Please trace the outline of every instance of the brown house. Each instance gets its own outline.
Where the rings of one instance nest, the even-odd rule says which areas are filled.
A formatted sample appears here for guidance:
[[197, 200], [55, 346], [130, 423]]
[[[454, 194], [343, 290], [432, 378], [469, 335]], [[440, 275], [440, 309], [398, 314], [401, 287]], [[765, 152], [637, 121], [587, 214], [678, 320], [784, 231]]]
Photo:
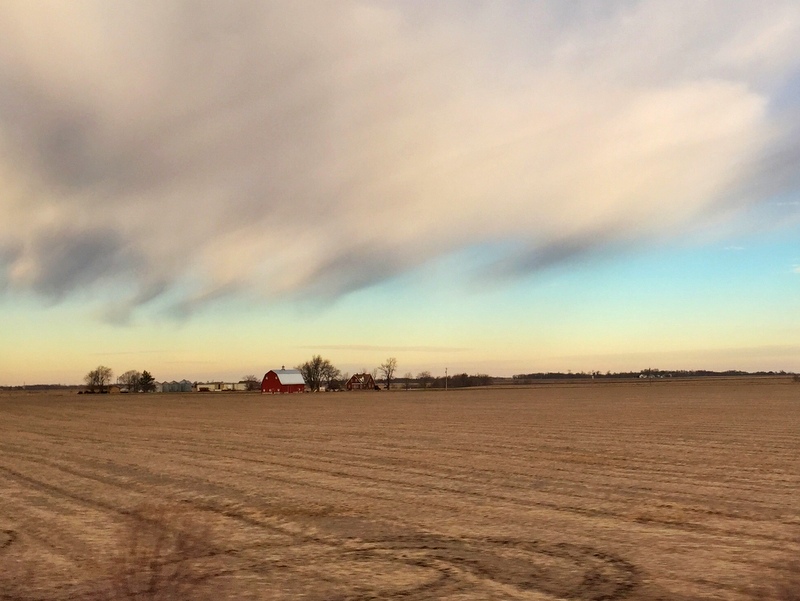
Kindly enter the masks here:
[[376, 386], [373, 376], [368, 373], [363, 373], [361, 374], [355, 374], [347, 381], [346, 386], [347, 390], [374, 390]]

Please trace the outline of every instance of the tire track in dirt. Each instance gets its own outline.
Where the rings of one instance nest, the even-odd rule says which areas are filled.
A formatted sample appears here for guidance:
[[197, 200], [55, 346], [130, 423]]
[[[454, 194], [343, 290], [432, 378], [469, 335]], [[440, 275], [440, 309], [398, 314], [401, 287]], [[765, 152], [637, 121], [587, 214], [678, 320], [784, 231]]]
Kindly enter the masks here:
[[[653, 469], [647, 469], [644, 461], [631, 458], [632, 467], [623, 468], [619, 467], [613, 468], [621, 472], [621, 479], [636, 479], [642, 477], [651, 477], [653, 485], [661, 482], [667, 485], [685, 486], [685, 471], [668, 471], [660, 467]], [[704, 478], [700, 480], [706, 488], [713, 487], [725, 492], [727, 497], [738, 494], [745, 500], [747, 491], [751, 489], [751, 479], [739, 477], [726, 472], [724, 482], [713, 481], [721, 478]], [[573, 472], [575, 480], [563, 478], [559, 482], [570, 483], [584, 483], [587, 473], [585, 469], [581, 470], [578, 463], [574, 469], [567, 469], [563, 467], [575, 462], [568, 457], [563, 457], [558, 471], [562, 476]], [[242, 449], [234, 445], [219, 445], [214, 441], [214, 447], [224, 448], [238, 454], [231, 457], [241, 458]], [[786, 483], [787, 494], [791, 494], [791, 483]], [[259, 452], [264, 452], [269, 448], [258, 445]], [[464, 449], [456, 448], [452, 452], [463, 454]], [[603, 476], [608, 475], [608, 466], [604, 466]], [[752, 490], [756, 490], [758, 482], [753, 480]], [[634, 468], [641, 470], [638, 478]], [[606, 486], [605, 490], [614, 490], [614, 487]], [[292, 453], [292, 458], [299, 458], [299, 455]], [[559, 458], [551, 458], [551, 463]], [[753, 469], [754, 475], [760, 473]]]
[[0, 470], [9, 477], [22, 483], [33, 489], [66, 498], [90, 507], [112, 513], [124, 514], [124, 510], [109, 503], [83, 495], [78, 494], [67, 489], [26, 475], [13, 469], [0, 465]]
[[[535, 541], [521, 542], [504, 539], [477, 541], [423, 535], [419, 537], [398, 537], [372, 541], [364, 549], [345, 551], [344, 555], [365, 559], [387, 559], [412, 566], [420, 566], [437, 570], [439, 577], [422, 585], [401, 591], [384, 591], [393, 595], [414, 596], [422, 594], [438, 595], [470, 587], [462, 582], [462, 573], [467, 572], [479, 578], [518, 588], [522, 591], [529, 590], [576, 599], [606, 600], [621, 599], [622, 594], [635, 586], [636, 578], [634, 568], [622, 560], [588, 547], [582, 547], [565, 543], [549, 545]], [[522, 583], [518, 583], [521, 573], [510, 572], [500, 566], [503, 562], [487, 562], [485, 558], [492, 555], [499, 548], [516, 548], [533, 555], [549, 556], [572, 562], [578, 569], [584, 562], [590, 565], [580, 583], [572, 583], [572, 589], [566, 590], [557, 582], [563, 582], [563, 578], [556, 578], [536, 569], [533, 556], [530, 569], [521, 567]], [[17, 479], [42, 490], [124, 515], [131, 515], [129, 511], [75, 494], [57, 486], [49, 484], [7, 468], [0, 468]], [[206, 505], [201, 508], [252, 525], [263, 527], [264, 523], [231, 508]], [[312, 543], [324, 545], [334, 550], [336, 557], [341, 555], [338, 544], [324, 537], [303, 535], [294, 531], [295, 544]], [[381, 597], [381, 591], [373, 591], [362, 598], [373, 598], [376, 593]], [[359, 599], [358, 595], [349, 594], [342, 598]], [[256, 569], [255, 565], [242, 569]]]
[[[727, 489], [730, 491], [734, 491], [739, 490], [740, 492], [746, 488], [742, 484], [746, 480], [740, 480], [734, 484], [736, 485], [727, 485]], [[514, 448], [513, 445], [497, 445], [497, 448]], [[569, 464], [569, 457], [564, 457], [565, 464]], [[329, 440], [331, 437], [321, 437], [320, 440]], [[642, 469], [642, 475], [646, 475], [648, 470]], [[543, 450], [547, 451], [547, 445], [545, 445]], [[690, 444], [688, 443], [680, 442], [682, 443], [677, 444]], [[676, 444], [672, 444], [671, 447], [677, 446]], [[284, 437], [285, 440], [288, 440], [288, 437]], [[636, 462], [635, 457], [632, 461]], [[652, 446], [652, 440], [649, 444]], [[562, 467], [562, 474], [564, 471]], [[730, 480], [730, 477], [727, 479]]]
[[[519, 593], [538, 593], [560, 598], [587, 601], [612, 601], [625, 598], [636, 590], [642, 580], [638, 569], [628, 561], [590, 546], [529, 540], [518, 540], [503, 538], [457, 538], [421, 533], [414, 535], [370, 539], [357, 549], [342, 551], [339, 555], [351, 559], [369, 561], [378, 559], [391, 561], [413, 567], [421, 567], [436, 570], [441, 576], [424, 587], [427, 593], [442, 594], [444, 588], [454, 591], [488, 587], [496, 591], [498, 585]], [[403, 595], [417, 594], [419, 590], [415, 588], [402, 591]], [[389, 591], [384, 591], [385, 596], [378, 592], [378, 598], [390, 598]], [[375, 593], [369, 593], [363, 599], [371, 599]], [[358, 596], [347, 596], [348, 599], [362, 599]]]
[[[504, 473], [506, 480], [504, 484], [504, 489], [518, 490], [528, 494], [533, 487], [538, 494], [547, 493], [574, 498], [576, 502], [585, 504], [593, 499], [603, 501], [610, 501], [602, 492], [608, 490], [608, 485], [601, 486], [599, 491], [594, 489], [594, 494], [587, 494], [585, 490], [586, 485], [591, 483], [585, 480], [581, 481], [558, 480], [558, 489], [538, 486], [527, 483], [518, 484], [506, 476], [519, 474], [508, 474]], [[376, 470], [380, 467], [373, 464], [365, 464], [359, 461], [351, 461], [327, 459], [309, 456], [303, 457], [297, 454], [293, 454], [293, 459], [301, 463], [287, 462], [279, 464], [274, 461], [242, 457], [240, 453], [233, 455], [217, 455], [200, 451], [194, 451], [192, 455], [205, 455], [216, 458], [221, 457], [228, 458], [238, 461], [247, 461], [267, 465], [280, 465], [287, 467], [306, 469], [302, 464], [303, 460], [313, 460], [318, 465], [322, 463], [359, 469]], [[479, 479], [473, 476], [454, 475], [447, 473], [419, 470], [418, 469], [402, 471], [389, 469], [385, 471], [403, 474], [411, 473], [415, 476], [433, 478], [442, 481], [454, 482], [460, 485], [467, 484], [473, 486], [486, 487]], [[753, 521], [753, 516], [715, 510], [712, 515], [733, 519]], [[618, 483], [615, 490], [620, 491], [625, 494], [617, 494], [617, 501], [629, 502], [631, 497], [630, 492]], [[709, 514], [708, 510], [685, 508], [688, 516], [695, 515], [699, 520]], [[359, 478], [364, 476], [353, 474], [341, 470], [337, 473], [344, 478]], [[695, 504], [702, 503], [702, 499], [694, 495], [682, 495]], [[574, 492], [563, 489], [571, 485], [580, 485], [581, 490]], [[625, 513], [605, 511], [610, 516], [625, 517]], [[771, 508], [761, 506], [760, 513], [763, 519], [767, 519], [763, 511]], [[785, 506], [772, 506], [772, 511], [781, 511]], [[673, 502], [682, 502], [673, 493], [670, 497]], [[323, 470], [319, 473], [337, 474], [336, 472]], [[392, 478], [385, 478], [384, 482], [391, 482]], [[664, 498], [666, 491], [662, 491], [660, 498]], [[650, 484], [656, 484], [651, 477]], [[679, 484], [685, 488], [686, 482]], [[341, 458], [348, 456], [340, 453]], [[591, 482], [593, 489], [598, 488]], [[558, 505], [564, 508], [564, 502]], [[641, 523], [653, 521], [648, 519]], [[653, 495], [645, 495], [646, 499]], [[663, 524], [671, 524], [668, 520]]]
[[[293, 462], [280, 462], [269, 460], [244, 459], [238, 456], [230, 456], [231, 459], [287, 468], [294, 470], [298, 468], [330, 477], [333, 476], [341, 479], [379, 482], [390, 487], [413, 488], [426, 492], [435, 491], [463, 496], [470, 496], [481, 500], [490, 499], [508, 504], [515, 504], [527, 507], [535, 506], [555, 511], [571, 513], [590, 517], [630, 519], [625, 512], [567, 504], [562, 502], [549, 502], [541, 500], [532, 503], [528, 498], [521, 499], [495, 492], [489, 493], [486, 486], [480, 486], [481, 490], [456, 490], [447, 486], [417, 483], [385, 477], [381, 478], [349, 473], [342, 470], [328, 470], [299, 465]], [[662, 519], [657, 516], [647, 515], [635, 520], [642, 524], [654, 524], [680, 530], [710, 534], [730, 535], [727, 528], [712, 527], [692, 521], [668, 518]], [[145, 495], [148, 489], [147, 485], [137, 486], [129, 482], [119, 483], [97, 475], [71, 469], [45, 460], [48, 465], [77, 476], [95, 480], [105, 485], [111, 485], [122, 491], [128, 491], [132, 488], [138, 489]], [[310, 486], [329, 491], [344, 493], [350, 489], [346, 487], [328, 486], [300, 481], [291, 477], [282, 478], [272, 475], [269, 479], [299, 486]], [[388, 500], [392, 497], [391, 493], [381, 494], [376, 493], [366, 494], [362, 491], [359, 495], [381, 500]], [[193, 451], [190, 456], [205, 455], [216, 458], [227, 456], [207, 452]], [[752, 537], [771, 542], [778, 540], [772, 535], [756, 534]], [[516, 488], [525, 492], [529, 491], [528, 487], [515, 485], [507, 480], [503, 488]], [[571, 495], [577, 502], [587, 503], [587, 496]], [[438, 502], [433, 504], [445, 509], [454, 508], [446, 503]], [[424, 474], [428, 477], [442, 481], [441, 475], [433, 474]], [[73, 499], [89, 502], [86, 497], [71, 495]], [[112, 505], [95, 503], [95, 506], [107, 509]], [[331, 461], [322, 461], [332, 465], [339, 465]], [[358, 462], [350, 467], [360, 467]], [[469, 480], [459, 479], [462, 484]], [[191, 481], [186, 481], [187, 486], [191, 486]], [[698, 512], [698, 518], [702, 518], [702, 514]], [[370, 469], [377, 469], [371, 465]]]
[[[450, 487], [439, 484], [417, 483], [406, 480], [355, 474], [338, 469], [334, 470], [311, 467], [293, 462], [257, 459], [247, 459], [237, 456], [227, 456], [209, 452], [193, 451], [191, 457], [206, 455], [215, 459], [227, 458], [259, 464], [287, 468], [287, 471], [295, 471], [300, 468], [307, 472], [349, 480], [355, 479], [408, 489], [435, 491], [503, 502], [509, 504], [516, 504], [528, 507], [535, 506], [556, 511], [572, 513], [592, 517], [612, 517], [620, 519], [628, 519], [626, 513], [607, 509], [591, 508], [579, 505], [570, 505], [563, 502], [533, 501], [495, 492], [493, 488], [484, 484], [479, 485], [479, 490], [466, 490], [460, 487]], [[715, 528], [693, 522], [670, 520], [649, 517], [638, 521], [644, 524], [649, 522], [684, 530], [714, 534], [728, 534], [725, 528]], [[122, 490], [129, 490], [132, 486], [130, 482], [120, 483], [107, 478], [68, 468], [47, 459], [40, 462], [74, 475], [95, 480], [103, 484], [112, 485]], [[333, 492], [344, 492], [350, 488], [305, 482], [295, 478], [270, 475], [268, 479], [280, 481], [286, 484], [310, 486]], [[421, 474], [438, 482], [445, 481], [475, 484], [472, 480], [444, 478], [439, 474]], [[504, 487], [529, 492], [531, 487], [521, 485], [517, 486], [506, 480]], [[383, 495], [375, 493], [367, 494], [362, 492], [361, 495], [377, 499], [387, 500], [391, 498], [390, 494]], [[585, 504], [590, 497], [586, 495], [565, 495], [560, 496], [567, 496]], [[346, 462], [320, 461], [317, 457], [316, 464], [325, 463], [332, 465], [346, 464]], [[756, 538], [774, 541], [774, 537], [756, 534]], [[146, 494], [147, 486], [134, 486]], [[207, 465], [191, 461], [193, 465], [208, 468]], [[349, 464], [353, 467], [360, 467], [360, 464]], [[376, 466], [368, 466], [373, 470], [377, 470]], [[437, 503], [445, 509], [449, 506]], [[309, 460], [315, 459], [309, 455]], [[701, 511], [697, 517], [702, 517]]]
[[[566, 470], [558, 469], [559, 479], [550, 486], [543, 486], [530, 479], [536, 477], [528, 473], [503, 471], [503, 488], [529, 492], [534, 488], [538, 494], [549, 493], [574, 497], [584, 502], [596, 500], [609, 501], [609, 494], [615, 494], [619, 501], [629, 502], [636, 491], [633, 482], [647, 476], [648, 488], [640, 490], [645, 498], [651, 498], [653, 486], [659, 484], [674, 487], [676, 491], [662, 490], [660, 497], [666, 494], [671, 495], [674, 501], [689, 500], [698, 505], [703, 500], [696, 494], [682, 493], [688, 487], [685, 478], [655, 478], [646, 470], [642, 469], [636, 478], [632, 470], [610, 483], [608, 470], [593, 474], [575, 471], [576, 479], [562, 478]], [[353, 461], [349, 453], [340, 451], [336, 453], [325, 453], [337, 458], [309, 454], [305, 456], [294, 454], [290, 457], [298, 463], [282, 463], [249, 457], [244, 457], [239, 454], [220, 456], [242, 461], [298, 468], [305, 468], [303, 461], [354, 468], [405, 474], [485, 487], [487, 480], [497, 476], [497, 471], [471, 468], [469, 476], [458, 470], [443, 470], [435, 471], [418, 468], [400, 470], [365, 461]], [[735, 484], [721, 484], [702, 481], [703, 487], [723, 490], [727, 501], [731, 503], [737, 500], [729, 492], [734, 491], [740, 495], [742, 501], [750, 499], [742, 495], [749, 489], [740, 485], [741, 479]], [[714, 515], [737, 519], [751, 520], [753, 516], [715, 510]], [[759, 508], [763, 517], [764, 510], [772, 509], [776, 511], [785, 509], [785, 504], [766, 505], [762, 503]], [[786, 497], [793, 496], [796, 487], [787, 482]], [[565, 487], [581, 488], [580, 492], [566, 492]], [[707, 497], [714, 499], [719, 498], [720, 494], [708, 492]], [[587, 485], [592, 487], [591, 494], [586, 491]], [[701, 508], [698, 513], [706, 513]], [[516, 480], [526, 482], [517, 484]], [[773, 485], [773, 494], [777, 492]]]
[[[525, 592], [545, 593], [562, 598], [591, 601], [611, 601], [624, 598], [639, 585], [639, 571], [626, 560], [589, 546], [564, 543], [551, 544], [539, 541], [521, 541], [510, 539], [483, 539], [457, 538], [427, 533], [412, 535], [364, 538], [350, 537], [346, 540], [334, 537], [309, 535], [294, 531], [294, 541], [284, 546], [288, 553], [304, 545], [313, 544], [329, 549], [312, 553], [301, 551], [294, 559], [286, 557], [270, 560], [247, 560], [254, 551], [275, 550], [276, 546], [266, 543], [224, 550], [219, 553], [242, 559], [240, 564], [219, 570], [208, 577], [245, 572], [273, 574], [276, 568], [293, 568], [295, 561], [313, 565], [323, 574], [328, 566], [340, 564], [344, 560], [365, 562], [388, 561], [413, 568], [423, 568], [435, 571], [438, 576], [407, 588], [372, 588], [363, 594], [355, 591], [325, 596], [327, 600], [344, 599], [355, 601], [379, 598], [436, 598], [449, 594], [483, 588], [488, 582]], [[219, 513], [252, 524], [251, 518], [227, 507], [193, 503], [195, 508]], [[554, 558], [568, 564], [560, 570], [538, 566], [536, 556]], [[509, 550], [522, 552], [525, 556], [511, 561], [501, 555]], [[474, 577], [467, 580], [466, 573]]]
[[[136, 515], [136, 509], [128, 506], [116, 505], [111, 502], [103, 501], [96, 498], [77, 494], [70, 490], [21, 473], [0, 465], [0, 470], [33, 489], [38, 490], [79, 503], [88, 507], [127, 518]], [[277, 532], [284, 533], [284, 531], [275, 525], [253, 517], [229, 507], [221, 507], [208, 504], [197, 503], [184, 499], [170, 499], [166, 502], [188, 503], [199, 509], [212, 512], [222, 516], [234, 519], [244, 524], [272, 530]], [[145, 496], [152, 493], [152, 487], [142, 484], [117, 482], [112, 479], [82, 472], [57, 465], [48, 464], [49, 466], [74, 476], [95, 481], [105, 486], [114, 488], [129, 495], [133, 489]]]
[[[259, 544], [221, 551], [221, 553], [242, 559], [240, 565], [226, 568], [214, 575], [248, 572], [271, 574], [276, 568], [296, 568], [296, 562], [311, 564], [323, 575], [329, 566], [338, 566], [344, 561], [394, 563], [412, 568], [422, 568], [436, 572], [437, 576], [431, 579], [420, 577], [421, 583], [407, 588], [370, 588], [365, 592], [353, 591], [325, 596], [327, 600], [344, 599], [355, 601], [391, 598], [433, 599], [457, 592], [484, 590], [488, 584], [498, 584], [522, 594], [531, 592], [545, 594], [560, 598], [588, 601], [612, 601], [626, 598], [640, 585], [641, 577], [638, 569], [625, 559], [587, 545], [501, 538], [458, 538], [428, 533], [409, 534], [400, 536], [350, 537], [342, 538], [310, 535], [294, 532], [295, 540], [285, 548], [290, 555], [271, 560], [248, 559], [254, 551], [275, 550], [274, 546]], [[202, 509], [230, 516], [237, 513], [226, 508], [203, 505]], [[328, 550], [309, 552], [301, 547], [310, 543]], [[297, 551], [297, 557], [291, 558], [292, 551]]]
[[[307, 465], [275, 460], [246, 459], [230, 457], [242, 461], [268, 466], [285, 468], [282, 474], [297, 473], [299, 469], [307, 473], [336, 478], [345, 482], [357, 480], [369, 483], [379, 483], [404, 492], [415, 490], [426, 493], [442, 493], [454, 495], [460, 498], [469, 497], [485, 501], [501, 502], [507, 505], [529, 508], [536, 507], [553, 511], [589, 517], [614, 518], [628, 521], [630, 517], [625, 510], [616, 511], [584, 505], [515, 496], [498, 492], [496, 487], [489, 484], [480, 484], [478, 488], [472, 490], [461, 487], [449, 487], [438, 483], [414, 482], [402, 479], [355, 474], [341, 470], [324, 469]], [[349, 485], [338, 486], [286, 475], [269, 474], [260, 476], [267, 480], [296, 486], [346, 494], [386, 501], [393, 501], [397, 494], [387, 491], [382, 493], [374, 490], [366, 493], [365, 488], [373, 488], [368, 485], [359, 486], [356, 493]], [[681, 530], [710, 534], [729, 535], [728, 529], [695, 522], [679, 521], [663, 521], [659, 524]], [[592, 499], [589, 495], [562, 494], [558, 496], [570, 497], [576, 501], [586, 503]], [[772, 535], [754, 532], [751, 537], [771, 542], [778, 540]], [[532, 489], [521, 485], [516, 487], [504, 481], [503, 488], [515, 488], [527, 494]], [[455, 507], [437, 500], [428, 502], [432, 506], [449, 509]], [[192, 455], [205, 455], [216, 458], [226, 456], [198, 451]], [[207, 464], [190, 461], [189, 466], [208, 468]], [[441, 482], [443, 478], [432, 475], [427, 475], [433, 482]], [[706, 515], [701, 510], [696, 512], [699, 519]], [[740, 520], [748, 522], [747, 518], [735, 517]], [[316, 465], [325, 461], [314, 460]], [[339, 465], [335, 461], [328, 464]], [[378, 471], [373, 465], [372, 470]]]

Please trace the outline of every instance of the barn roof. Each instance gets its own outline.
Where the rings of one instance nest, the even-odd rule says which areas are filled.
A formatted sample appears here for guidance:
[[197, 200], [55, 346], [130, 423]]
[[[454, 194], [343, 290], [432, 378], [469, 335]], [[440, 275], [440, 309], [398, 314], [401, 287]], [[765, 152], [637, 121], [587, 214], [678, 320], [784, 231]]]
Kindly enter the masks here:
[[277, 375], [279, 380], [282, 385], [289, 385], [298, 384], [305, 385], [305, 382], [300, 371], [295, 369], [279, 369], [277, 370], [272, 370]]

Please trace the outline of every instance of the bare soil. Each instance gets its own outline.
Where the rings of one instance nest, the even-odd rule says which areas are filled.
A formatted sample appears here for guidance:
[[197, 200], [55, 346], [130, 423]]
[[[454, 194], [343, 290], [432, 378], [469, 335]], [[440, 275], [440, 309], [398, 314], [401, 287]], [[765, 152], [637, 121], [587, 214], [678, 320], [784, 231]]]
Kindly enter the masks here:
[[436, 600], [800, 599], [797, 562], [800, 545], [800, 383], [776, 379], [612, 384], [604, 383], [454, 391], [364, 392], [293, 395], [215, 394], [89, 396], [17, 393], [0, 396], [0, 599], [175, 599]]

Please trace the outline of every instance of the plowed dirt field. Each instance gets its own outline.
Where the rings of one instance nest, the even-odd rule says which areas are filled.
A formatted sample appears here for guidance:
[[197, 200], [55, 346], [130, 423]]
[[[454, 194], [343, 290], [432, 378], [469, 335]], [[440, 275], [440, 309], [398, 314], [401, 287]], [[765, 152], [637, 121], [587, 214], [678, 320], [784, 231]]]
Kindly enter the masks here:
[[93, 395], [19, 393], [0, 396], [0, 599], [179, 599], [434, 600], [799, 599], [800, 503], [800, 384], [778, 379], [537, 386], [511, 389], [374, 392], [263, 396], [257, 394]]

